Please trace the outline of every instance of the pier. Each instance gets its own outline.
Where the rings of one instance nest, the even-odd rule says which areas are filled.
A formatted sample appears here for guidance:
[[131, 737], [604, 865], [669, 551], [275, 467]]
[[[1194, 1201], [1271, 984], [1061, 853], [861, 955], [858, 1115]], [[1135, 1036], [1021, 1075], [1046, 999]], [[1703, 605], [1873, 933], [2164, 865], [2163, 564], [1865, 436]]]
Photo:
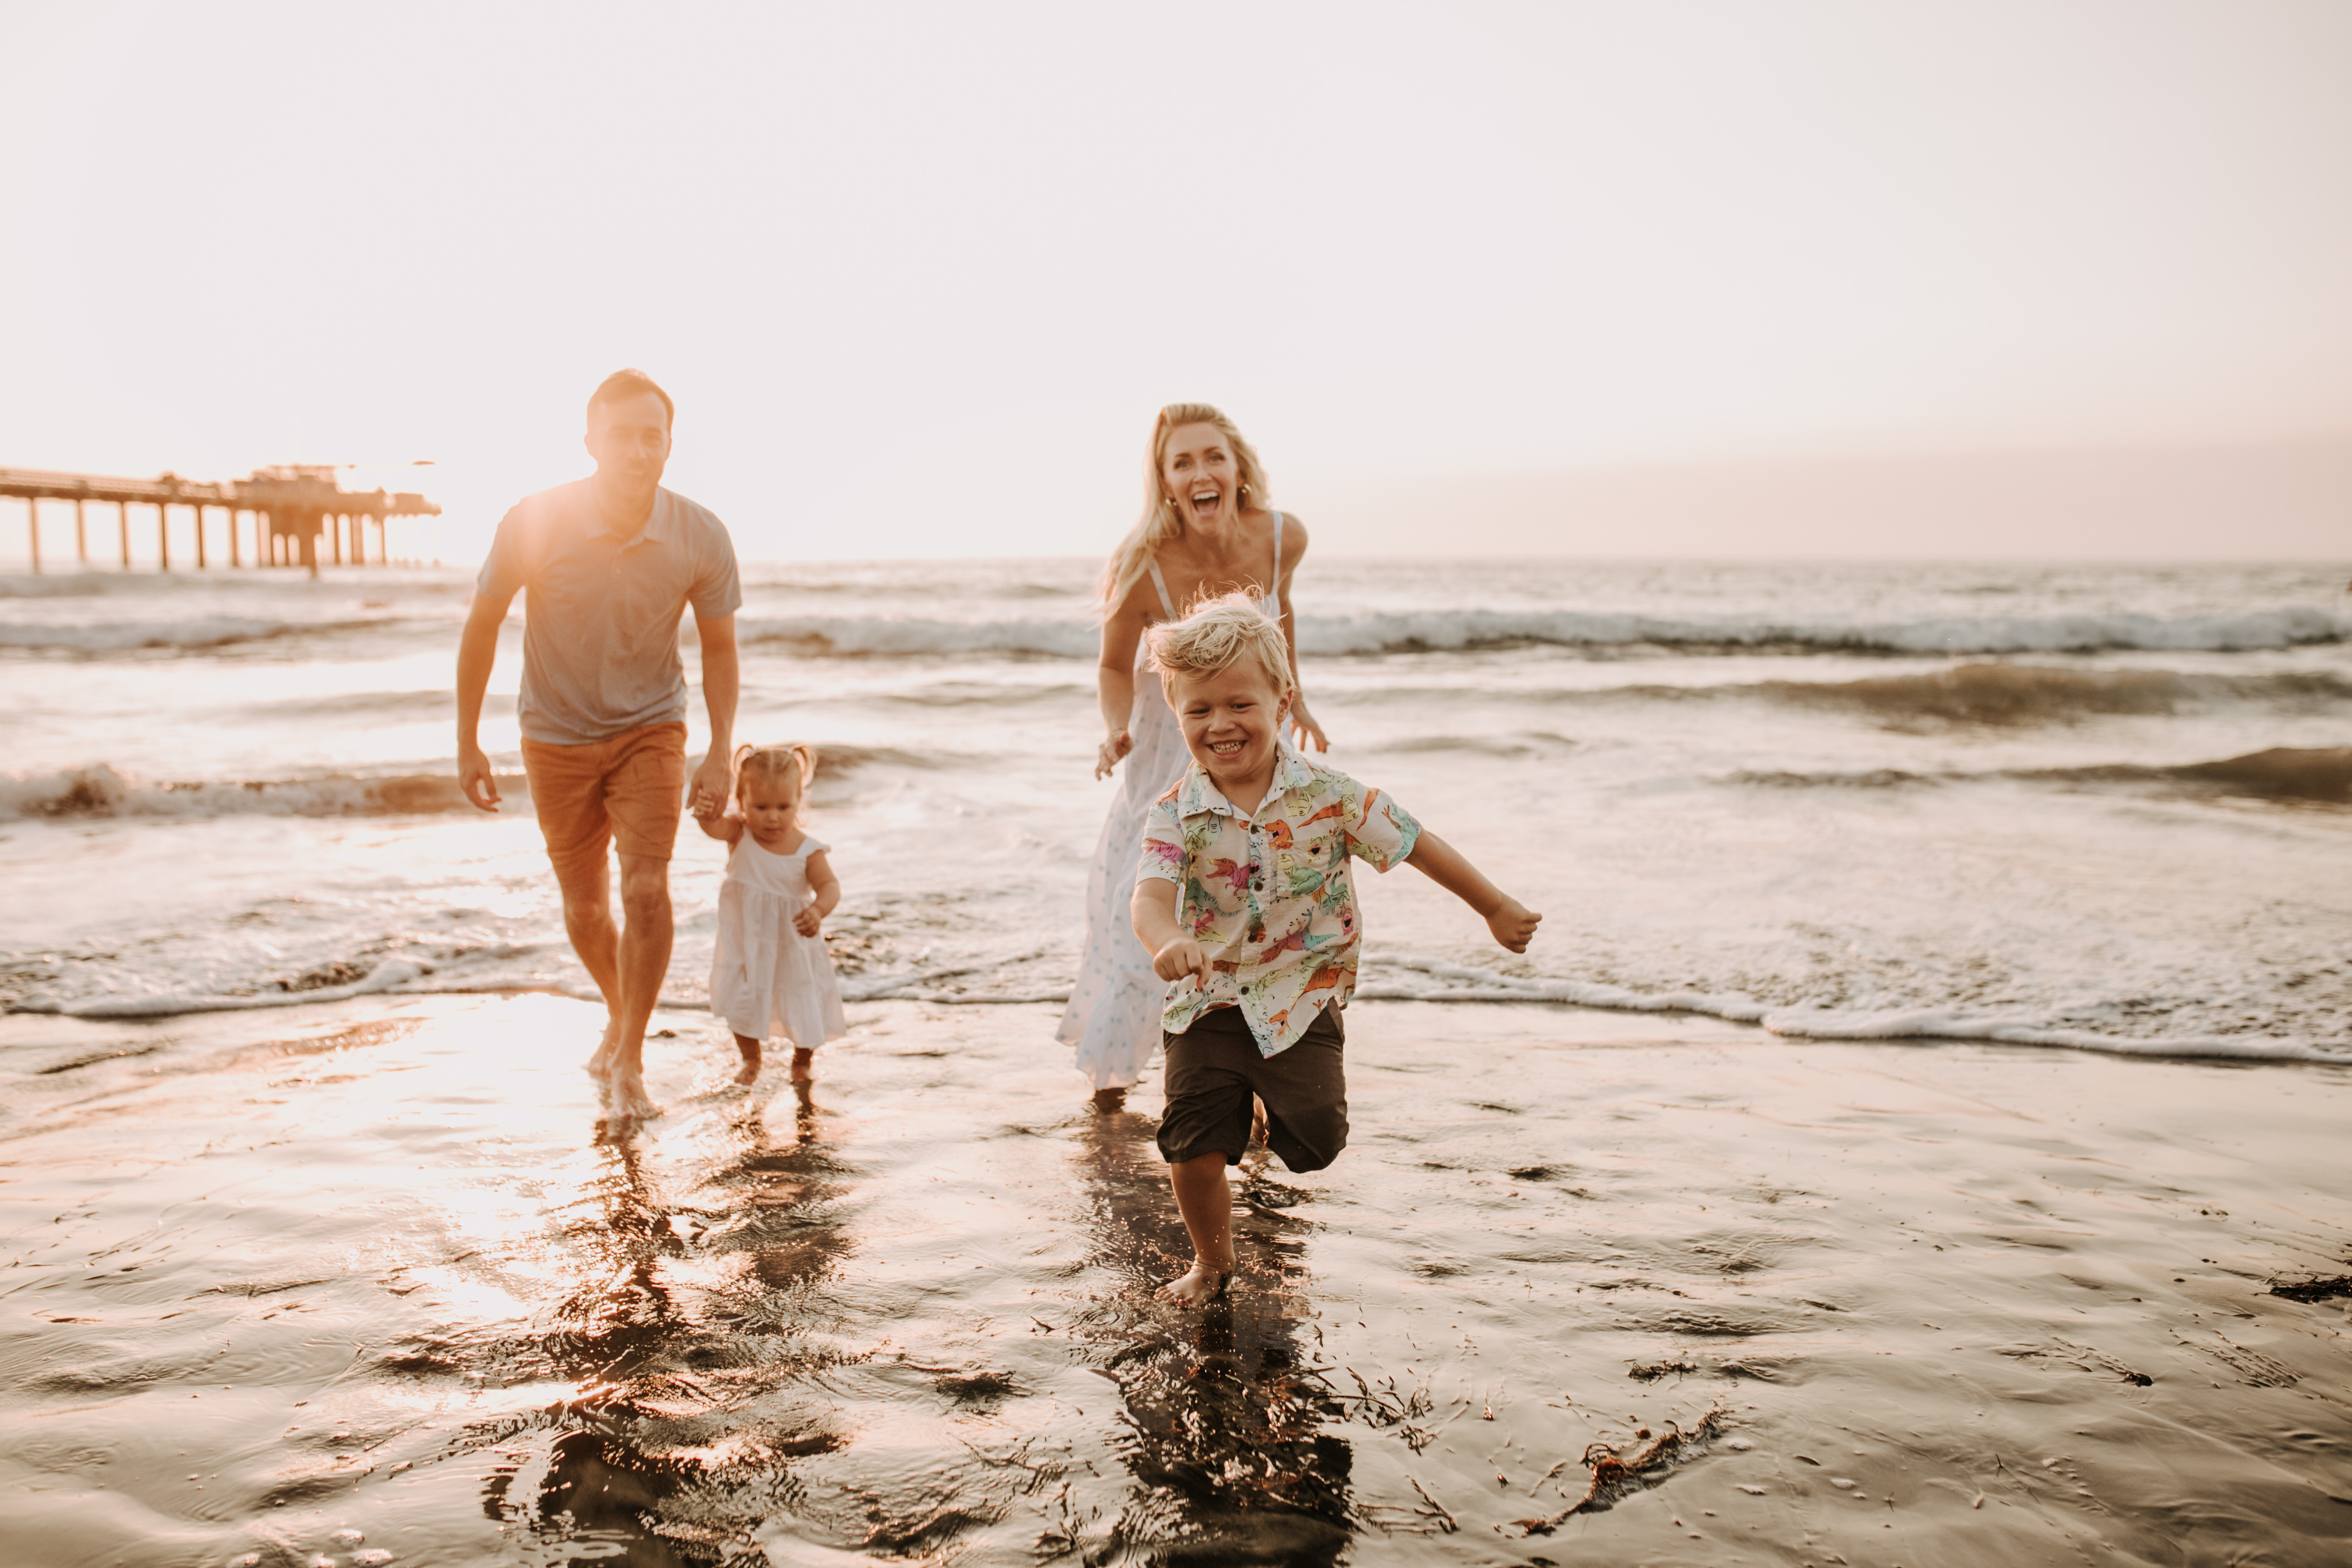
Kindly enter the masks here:
[[173, 508], [186, 508], [194, 514], [194, 565], [201, 570], [214, 563], [207, 544], [207, 518], [215, 509], [224, 514], [227, 566], [245, 565], [240, 518], [250, 517], [251, 564], [317, 567], [324, 563], [363, 564], [371, 561], [367, 525], [374, 523], [373, 563], [388, 563], [387, 523], [394, 517], [438, 516], [441, 507], [416, 492], [345, 491], [331, 467], [289, 466], [263, 468], [244, 480], [204, 481], [184, 479], [168, 472], [149, 480], [0, 468], [0, 495], [26, 501], [31, 571], [43, 571], [40, 505], [45, 501], [72, 502], [76, 564], [85, 568], [90, 563], [88, 506], [111, 503], [117, 513], [121, 566], [131, 568], [132, 507], [154, 508], [159, 570], [173, 570], [170, 525]]

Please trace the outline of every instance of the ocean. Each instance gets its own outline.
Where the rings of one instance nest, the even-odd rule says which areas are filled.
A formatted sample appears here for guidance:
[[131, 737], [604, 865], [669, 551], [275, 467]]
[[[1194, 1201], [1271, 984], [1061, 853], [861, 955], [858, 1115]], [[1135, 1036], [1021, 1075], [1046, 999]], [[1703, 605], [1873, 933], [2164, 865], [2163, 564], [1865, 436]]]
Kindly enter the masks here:
[[[1475, 919], [1411, 871], [1366, 880], [1366, 997], [1553, 1003], [1716, 1015], [1784, 1038], [1958, 1037], [2132, 1053], [2346, 1061], [2352, 1043], [2352, 620], [2344, 566], [1352, 561], [1327, 549], [1307, 560], [1295, 588], [1304, 685], [1340, 767], [1391, 791], [1547, 919], [1524, 959], [1495, 949]], [[466, 809], [452, 785], [452, 662], [471, 576], [458, 568], [386, 568], [0, 577], [0, 1007], [104, 1018], [269, 1007], [370, 994], [546, 991], [585, 996], [519, 777], [497, 817]], [[1092, 561], [748, 564], [740, 740], [808, 740], [824, 759], [809, 826], [830, 845], [845, 895], [829, 933], [848, 997], [970, 1004], [1051, 1001], [1067, 994], [1080, 944], [1084, 869], [1112, 788], [1094, 780]], [[679, 935], [665, 1002], [701, 1004], [723, 851], [687, 824], [674, 870]], [[502, 646], [483, 737], [501, 772], [515, 773], [520, 605]]]

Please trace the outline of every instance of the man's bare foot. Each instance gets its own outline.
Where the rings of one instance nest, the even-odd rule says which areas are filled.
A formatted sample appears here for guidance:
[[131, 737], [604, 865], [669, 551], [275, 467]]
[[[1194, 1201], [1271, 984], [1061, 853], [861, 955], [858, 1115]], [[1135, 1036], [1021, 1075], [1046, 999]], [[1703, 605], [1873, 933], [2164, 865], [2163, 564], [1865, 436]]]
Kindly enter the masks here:
[[642, 1121], [656, 1118], [663, 1114], [662, 1108], [651, 1100], [645, 1086], [641, 1071], [622, 1068], [614, 1071], [605, 1083], [605, 1108], [608, 1115], [617, 1120]]
[[1198, 1260], [1185, 1275], [1160, 1288], [1155, 1293], [1155, 1299], [1189, 1308], [1202, 1306], [1222, 1295], [1229, 1286], [1232, 1277], [1231, 1269], [1216, 1269]]
[[1128, 1091], [1126, 1087], [1113, 1087], [1097, 1089], [1092, 1096], [1092, 1105], [1097, 1111], [1102, 1113], [1115, 1113], [1124, 1110]]
[[732, 1081], [739, 1086], [748, 1087], [756, 1080], [762, 1068], [762, 1048], [760, 1040], [738, 1034], [732, 1037], [741, 1059], [741, 1067]]
[[813, 1065], [814, 1047], [795, 1047], [788, 1079], [794, 1084], [807, 1084], [814, 1082]]
[[583, 1068], [591, 1077], [600, 1079], [607, 1079], [610, 1075], [619, 1033], [619, 1019], [609, 1018], [598, 1047], [583, 1065]]

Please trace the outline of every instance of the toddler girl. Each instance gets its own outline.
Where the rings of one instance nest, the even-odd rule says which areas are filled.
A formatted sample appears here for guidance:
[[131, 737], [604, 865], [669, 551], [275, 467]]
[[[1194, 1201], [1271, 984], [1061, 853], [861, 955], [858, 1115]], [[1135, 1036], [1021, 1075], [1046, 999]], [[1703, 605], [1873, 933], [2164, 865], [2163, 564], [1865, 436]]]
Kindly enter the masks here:
[[827, 846], [804, 833], [798, 819], [816, 764], [814, 752], [804, 744], [740, 747], [733, 759], [735, 812], [721, 806], [696, 816], [705, 834], [732, 846], [719, 900], [717, 938], [709, 983], [710, 1010], [728, 1021], [743, 1063], [735, 1082], [749, 1086], [761, 1071], [762, 1039], [778, 1036], [794, 1044], [791, 1081], [809, 1083], [814, 1047], [848, 1032], [833, 968], [819, 932], [822, 920], [839, 903], [840, 888], [826, 858]]

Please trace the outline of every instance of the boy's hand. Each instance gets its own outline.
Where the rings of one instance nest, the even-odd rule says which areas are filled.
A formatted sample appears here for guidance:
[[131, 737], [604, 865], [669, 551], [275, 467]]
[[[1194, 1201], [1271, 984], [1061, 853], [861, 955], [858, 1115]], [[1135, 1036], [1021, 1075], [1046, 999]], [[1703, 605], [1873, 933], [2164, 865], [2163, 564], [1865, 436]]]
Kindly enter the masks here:
[[803, 937], [814, 937], [819, 934], [823, 917], [816, 910], [814, 904], [803, 907], [793, 917], [794, 929]]
[[1173, 982], [1188, 973], [1193, 975], [1197, 984], [1205, 986], [1210, 977], [1211, 967], [1201, 943], [1190, 937], [1180, 937], [1166, 944], [1154, 954], [1153, 964], [1155, 974], [1164, 981]]
[[1501, 907], [1487, 917], [1487, 923], [1496, 942], [1515, 953], [1524, 953], [1542, 918], [1539, 914], [1529, 910], [1516, 900], [1507, 898]]

